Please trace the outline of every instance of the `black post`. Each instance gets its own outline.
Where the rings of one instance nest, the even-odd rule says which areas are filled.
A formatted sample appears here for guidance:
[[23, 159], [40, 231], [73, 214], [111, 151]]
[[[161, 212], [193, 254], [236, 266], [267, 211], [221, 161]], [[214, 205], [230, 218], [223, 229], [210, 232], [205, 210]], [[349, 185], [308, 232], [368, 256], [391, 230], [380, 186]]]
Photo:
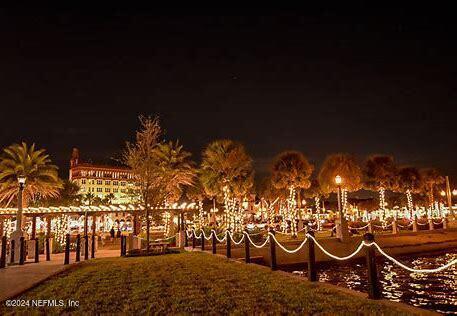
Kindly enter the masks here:
[[69, 264], [70, 250], [70, 234], [66, 234], [65, 245], [65, 252], [64, 263], [65, 265]]
[[50, 261], [51, 260], [50, 257], [50, 241], [49, 237], [46, 237], [45, 240], [45, 245], [46, 257], [46, 261]]
[[[313, 239], [308, 237], [308, 280], [313, 282], [317, 281], [317, 273], [316, 269], [315, 256], [314, 241]], [[308, 226], [307, 230], [307, 234], [313, 237], [314, 237], [314, 231], [312, 231]]]
[[120, 256], [124, 256], [124, 245], [123, 247], [124, 242], [124, 238], [123, 237], [125, 236], [121, 236], [120, 243]]
[[186, 230], [184, 230], [185, 234], [185, 247], [188, 247], [188, 234], [187, 236], [188, 231]]
[[212, 254], [216, 254], [217, 246], [216, 232], [214, 231], [212, 231]]
[[88, 236], [89, 235], [85, 234], [84, 239], [84, 260], [88, 260], [89, 258], [89, 251]]
[[196, 245], [196, 239], [195, 232], [196, 231], [192, 230], [192, 249], [195, 249]]
[[10, 263], [14, 263], [15, 259], [15, 241], [13, 238], [10, 243]]
[[5, 268], [6, 266], [6, 249], [7, 237], [5, 236], [3, 236], [2, 239], [1, 255], [0, 262], [0, 268]]
[[201, 250], [204, 251], [205, 249], [205, 239], [203, 231], [203, 228], [201, 231]]
[[95, 240], [96, 236], [93, 234], [91, 238], [91, 258], [95, 258]]
[[124, 240], [123, 245], [123, 255], [126, 256], [127, 252], [127, 236], [123, 236]]
[[[375, 248], [372, 246], [366, 246], [366, 259], [368, 271], [368, 297], [371, 299], [381, 299], [381, 293], [379, 281], [377, 272], [376, 261]], [[364, 236], [364, 240], [366, 243], [370, 243], [374, 242], [374, 235], [370, 233], [366, 233]]]
[[38, 263], [39, 261], [39, 239], [37, 236], [35, 239], [35, 263]]
[[226, 254], [227, 258], [231, 258], [231, 237], [230, 232], [228, 229], [226, 232]]
[[25, 241], [23, 236], [21, 237], [20, 238], [20, 246], [19, 261], [19, 265], [23, 265], [25, 261], [25, 249], [24, 245]]
[[[271, 269], [273, 270], [277, 270], [276, 251], [276, 245], [274, 240], [273, 237], [269, 236], [267, 237], [270, 238], [270, 251]], [[275, 235], [274, 229], [272, 228], [270, 228], [270, 233], [273, 235]]]
[[245, 262], [247, 263], [251, 263], [250, 254], [250, 242], [248, 238], [248, 232], [246, 231], [244, 232], [245, 238], [244, 242], [245, 246]]
[[79, 234], [77, 234], [76, 241], [76, 257], [75, 261], [78, 262], [80, 262], [80, 253], [81, 249], [80, 245], [81, 239], [81, 235]]

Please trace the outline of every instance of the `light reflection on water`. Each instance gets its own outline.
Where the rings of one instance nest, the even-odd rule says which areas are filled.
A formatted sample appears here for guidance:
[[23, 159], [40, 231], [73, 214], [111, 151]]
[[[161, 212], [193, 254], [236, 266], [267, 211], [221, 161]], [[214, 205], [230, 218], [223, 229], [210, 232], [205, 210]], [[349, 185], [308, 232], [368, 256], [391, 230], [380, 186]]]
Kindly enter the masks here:
[[[378, 273], [380, 277], [381, 286], [383, 293], [383, 297], [390, 300], [400, 302], [405, 302], [418, 307], [425, 308], [452, 315], [457, 315], [457, 266], [455, 265], [447, 269], [437, 273], [429, 274], [412, 273], [382, 258], [377, 258]], [[325, 263], [320, 265], [318, 269], [318, 277], [320, 282], [326, 282], [367, 293], [367, 275], [365, 261], [353, 261], [346, 264], [332, 263]], [[432, 254], [424, 256], [405, 257], [405, 256], [397, 258], [408, 266], [418, 269], [435, 268], [442, 266], [457, 257], [457, 249], [444, 253]]]

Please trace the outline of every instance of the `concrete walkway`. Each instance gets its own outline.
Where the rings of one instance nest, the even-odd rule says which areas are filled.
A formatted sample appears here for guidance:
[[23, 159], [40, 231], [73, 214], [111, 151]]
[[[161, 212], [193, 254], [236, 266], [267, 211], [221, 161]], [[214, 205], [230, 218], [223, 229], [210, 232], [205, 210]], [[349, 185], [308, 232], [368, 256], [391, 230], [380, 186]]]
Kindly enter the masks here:
[[[75, 264], [75, 254], [73, 251], [70, 255], [70, 265], [64, 265], [64, 253], [52, 254], [51, 261], [45, 261], [45, 255], [40, 255], [40, 262], [35, 264], [33, 260], [30, 260], [23, 265], [17, 265], [9, 266], [4, 269], [0, 269], [0, 302], [18, 295], [38, 284], [50, 277], [71, 267]], [[98, 258], [116, 257], [120, 256], [120, 250], [100, 250], [94, 255]], [[84, 262], [83, 255], [80, 262]]]

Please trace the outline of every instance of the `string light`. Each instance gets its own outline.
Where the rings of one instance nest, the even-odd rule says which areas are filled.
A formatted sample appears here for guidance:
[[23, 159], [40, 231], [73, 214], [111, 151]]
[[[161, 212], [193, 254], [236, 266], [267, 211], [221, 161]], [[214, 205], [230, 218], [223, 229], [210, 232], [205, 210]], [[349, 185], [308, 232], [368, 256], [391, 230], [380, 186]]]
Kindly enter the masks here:
[[60, 246], [64, 246], [66, 242], [66, 234], [69, 233], [69, 227], [68, 223], [69, 219], [69, 216], [64, 214], [58, 217], [53, 220], [54, 224], [55, 238], [56, 240]]

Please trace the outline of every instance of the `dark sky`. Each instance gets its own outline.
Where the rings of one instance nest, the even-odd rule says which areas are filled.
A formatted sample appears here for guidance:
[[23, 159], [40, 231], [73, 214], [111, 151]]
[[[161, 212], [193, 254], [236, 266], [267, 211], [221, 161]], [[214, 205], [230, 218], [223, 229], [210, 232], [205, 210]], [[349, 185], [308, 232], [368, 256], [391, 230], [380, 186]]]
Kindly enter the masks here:
[[399, 163], [435, 167], [456, 179], [457, 139], [456, 127], [457, 29], [451, 8], [398, 8], [386, 9], [359, 7], [340, 9], [305, 8], [300, 10], [220, 10], [212, 12], [200, 10], [78, 9], [1, 9], [0, 14], [0, 98], [2, 121], [0, 125], [0, 147], [25, 140], [46, 148], [65, 174], [72, 146], [79, 147], [83, 157], [97, 160], [118, 155], [125, 141], [133, 137], [139, 113], [160, 115], [167, 139], [179, 139], [198, 161], [203, 147], [213, 139], [230, 138], [243, 142], [255, 160], [258, 170], [264, 171], [274, 155], [285, 149], [300, 149], [317, 165], [328, 154], [341, 151], [353, 153], [361, 157], [371, 153], [393, 154]]

